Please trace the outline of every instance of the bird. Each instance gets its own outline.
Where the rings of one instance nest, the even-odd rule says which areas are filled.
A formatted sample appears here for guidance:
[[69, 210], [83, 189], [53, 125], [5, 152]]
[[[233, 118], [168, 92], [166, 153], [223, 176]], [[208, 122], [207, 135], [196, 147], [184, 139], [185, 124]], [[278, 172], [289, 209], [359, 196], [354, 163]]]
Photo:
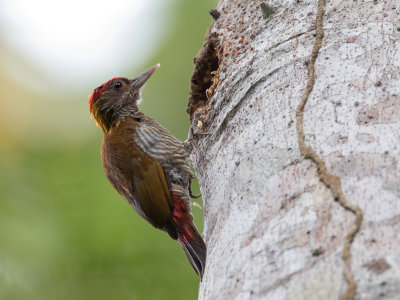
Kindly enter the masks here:
[[201, 235], [194, 224], [191, 209], [191, 199], [196, 197], [192, 195], [191, 186], [192, 174], [188, 148], [159, 123], [141, 112], [139, 105], [142, 99], [141, 92], [144, 85], [161, 64], [157, 64], [133, 78], [115, 77], [94, 89], [89, 96], [89, 112], [103, 133], [103, 138], [101, 150], [101, 158], [104, 171], [107, 178], [116, 191], [130, 204], [139, 215], [157, 229], [167, 232], [172, 239], [178, 240], [196, 273], [202, 278], [204, 273], [206, 258], [206, 245]]

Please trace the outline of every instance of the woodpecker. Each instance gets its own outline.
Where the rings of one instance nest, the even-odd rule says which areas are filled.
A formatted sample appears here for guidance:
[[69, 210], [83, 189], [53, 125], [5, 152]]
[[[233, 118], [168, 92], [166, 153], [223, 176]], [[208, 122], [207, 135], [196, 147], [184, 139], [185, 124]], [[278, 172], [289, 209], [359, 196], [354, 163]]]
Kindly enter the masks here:
[[206, 246], [193, 221], [190, 198], [193, 197], [190, 188], [192, 176], [188, 151], [184, 143], [175, 138], [171, 133], [154, 120], [141, 112], [139, 108], [142, 87], [160, 65], [157, 64], [132, 79], [117, 77], [106, 82], [92, 91], [89, 100], [89, 111], [103, 132], [103, 141], [101, 151], [102, 164], [106, 176], [112, 185], [118, 192], [134, 209], [139, 215], [155, 227], [168, 233], [171, 238], [179, 241], [195, 271], [202, 278], [206, 261]]

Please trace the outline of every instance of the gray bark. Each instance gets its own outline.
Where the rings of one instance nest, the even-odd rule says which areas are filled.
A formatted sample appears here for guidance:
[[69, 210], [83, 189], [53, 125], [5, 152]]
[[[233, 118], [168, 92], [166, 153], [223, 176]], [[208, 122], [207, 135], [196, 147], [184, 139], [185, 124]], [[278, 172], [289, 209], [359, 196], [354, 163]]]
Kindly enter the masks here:
[[206, 270], [199, 292], [199, 299], [400, 299], [400, 40], [400, 1], [302, 1], [255, 1], [221, 0], [213, 14], [216, 19], [211, 26], [204, 45], [197, 58], [188, 112], [195, 118], [194, 127], [195, 137], [192, 157], [203, 196], [205, 225], [204, 235], [208, 249]]

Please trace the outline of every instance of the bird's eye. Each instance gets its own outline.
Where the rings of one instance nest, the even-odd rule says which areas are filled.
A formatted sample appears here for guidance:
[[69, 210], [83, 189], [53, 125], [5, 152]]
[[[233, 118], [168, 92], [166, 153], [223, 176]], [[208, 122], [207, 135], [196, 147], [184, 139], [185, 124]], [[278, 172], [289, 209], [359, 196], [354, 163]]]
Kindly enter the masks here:
[[114, 83], [113, 88], [117, 90], [121, 88], [122, 87], [122, 83], [119, 81], [118, 81]]

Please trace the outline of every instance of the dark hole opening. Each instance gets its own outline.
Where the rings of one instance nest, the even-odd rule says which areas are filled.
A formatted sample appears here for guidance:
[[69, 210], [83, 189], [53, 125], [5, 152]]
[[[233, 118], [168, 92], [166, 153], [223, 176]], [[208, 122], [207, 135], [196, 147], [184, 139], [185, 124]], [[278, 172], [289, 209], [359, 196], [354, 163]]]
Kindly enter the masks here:
[[210, 88], [213, 83], [213, 78], [215, 75], [215, 71], [217, 71], [219, 66], [219, 61], [218, 50], [219, 46], [217, 37], [212, 34], [207, 37], [202, 49], [200, 51], [196, 58], [194, 59], [195, 69], [190, 82], [190, 91], [191, 91], [188, 104], [187, 111], [190, 117], [191, 122], [194, 114], [198, 108], [205, 107], [209, 99], [208, 98], [206, 91]]

